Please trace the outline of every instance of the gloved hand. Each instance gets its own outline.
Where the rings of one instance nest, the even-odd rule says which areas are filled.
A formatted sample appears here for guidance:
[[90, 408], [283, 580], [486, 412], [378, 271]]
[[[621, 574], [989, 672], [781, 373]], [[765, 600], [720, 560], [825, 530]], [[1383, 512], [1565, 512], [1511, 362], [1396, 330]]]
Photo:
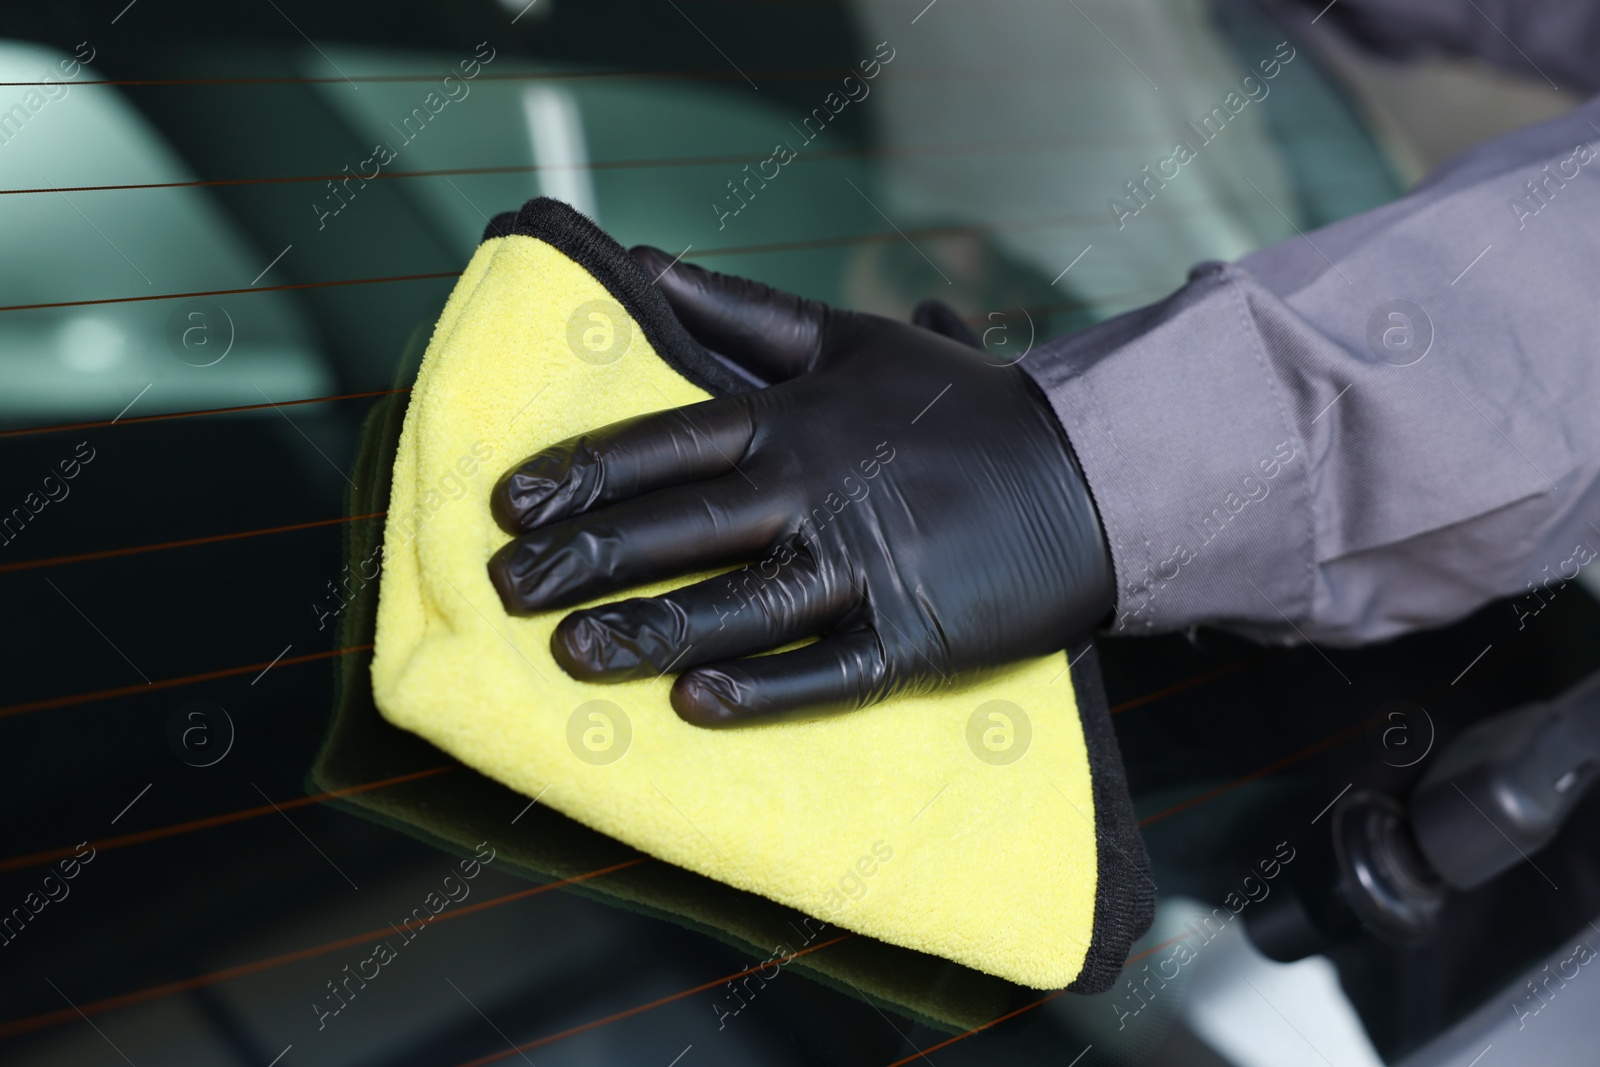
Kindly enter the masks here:
[[[608, 425], [543, 450], [504, 475], [491, 496], [496, 520], [517, 537], [493, 556], [488, 570], [508, 612], [520, 615], [580, 603], [637, 585], [713, 568], [747, 566], [656, 597], [624, 600], [570, 614], [555, 629], [551, 652], [578, 679], [608, 683], [681, 671], [670, 697], [679, 717], [704, 727], [763, 721], [788, 713], [859, 709], [895, 694], [929, 691], [955, 683], [962, 674], [1056, 651], [1103, 619], [1115, 602], [1112, 566], [1088, 490], [1058, 420], [1029, 378], [1016, 367], [994, 367], [967, 345], [928, 330], [876, 316], [845, 311], [672, 260], [664, 251], [633, 250], [691, 335], [773, 386]], [[815, 636], [812, 644], [770, 656], [745, 658]]]

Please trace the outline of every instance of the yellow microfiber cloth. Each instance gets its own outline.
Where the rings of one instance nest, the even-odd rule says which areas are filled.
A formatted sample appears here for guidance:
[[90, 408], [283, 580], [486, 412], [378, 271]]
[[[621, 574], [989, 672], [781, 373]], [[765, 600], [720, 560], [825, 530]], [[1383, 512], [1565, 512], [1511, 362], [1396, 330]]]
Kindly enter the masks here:
[[[600, 686], [568, 678], [548, 651], [560, 611], [520, 619], [506, 616], [485, 565], [508, 537], [492, 519], [487, 497], [499, 473], [550, 443], [622, 419], [750, 386], [687, 336], [634, 260], [591, 222], [559, 202], [541, 198], [495, 221], [445, 306], [414, 387], [395, 461], [372, 670], [374, 699], [384, 716], [507, 786], [644, 852], [871, 937], [928, 953], [1034, 988], [1098, 991], [1111, 985], [1132, 941], [1149, 926], [1152, 888], [1103, 698], [1058, 655], [1021, 663], [972, 686], [897, 698], [853, 715], [719, 731], [688, 726], [669, 707], [670, 677]], [[633, 591], [648, 596], [701, 576]]]
[[[384, 721], [372, 700], [369, 653], [357, 653], [335, 660], [336, 703], [327, 734], [310, 773], [313, 791], [328, 794], [327, 802], [464, 858], [478, 854], [485, 842], [496, 851], [495, 869], [702, 933], [738, 950], [749, 963], [792, 956], [783, 968], [950, 1034], [982, 1026], [1033, 997], [1016, 985], [939, 958], [842, 931], [775, 902], [648, 857], [541, 804], [529, 806], [528, 799], [442, 755], [423, 740]], [[370, 516], [384, 511], [390, 500], [390, 479], [408, 396], [383, 397], [369, 414], [353, 470], [347, 515]], [[381, 559], [383, 524], [370, 518], [346, 526], [346, 554], [354, 588], [336, 623], [340, 647], [366, 647], [373, 641], [378, 594], [375, 564]], [[719, 1015], [740, 1012], [739, 991], [764, 980], [748, 975], [707, 992]], [[415, 379], [416, 368], [409, 349], [401, 370], [405, 384]]]

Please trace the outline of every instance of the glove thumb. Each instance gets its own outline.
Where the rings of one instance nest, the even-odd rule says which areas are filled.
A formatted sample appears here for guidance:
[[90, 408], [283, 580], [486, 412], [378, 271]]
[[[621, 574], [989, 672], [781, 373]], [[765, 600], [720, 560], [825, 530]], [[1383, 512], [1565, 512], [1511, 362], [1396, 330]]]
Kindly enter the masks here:
[[984, 346], [978, 335], [953, 307], [935, 298], [928, 298], [920, 302], [913, 311], [912, 324], [981, 350]]
[[700, 343], [771, 385], [794, 378], [813, 370], [820, 354], [828, 308], [825, 304], [772, 288], [761, 282], [715, 272], [677, 260], [666, 251], [649, 246], [631, 248], [632, 256], [655, 282], [681, 323]]

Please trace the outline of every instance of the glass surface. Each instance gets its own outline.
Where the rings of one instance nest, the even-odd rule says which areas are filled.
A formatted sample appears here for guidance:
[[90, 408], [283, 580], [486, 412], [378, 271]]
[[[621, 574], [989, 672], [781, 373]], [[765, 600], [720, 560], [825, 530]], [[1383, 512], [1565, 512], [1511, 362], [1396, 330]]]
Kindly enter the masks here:
[[[0, 54], [0, 348], [0, 711], [5, 829], [0, 835], [0, 1059], [7, 1063], [428, 1064], [1237, 1064], [1310, 1062], [1303, 1040], [1349, 1064], [1390, 1061], [1434, 1038], [1598, 910], [1577, 888], [1552, 901], [1527, 867], [1452, 906], [1434, 943], [1401, 951], [1358, 935], [1287, 967], [1265, 961], [1238, 923], [1165, 982], [1147, 977], [1282, 842], [1297, 855], [1271, 904], [1327, 896], [1331, 845], [1320, 813], [1347, 785], [1402, 794], [1420, 772], [1372, 743], [1366, 720], [1393, 699], [1418, 701], [1441, 740], [1483, 715], [1558, 689], [1595, 665], [1600, 609], [1576, 585], [1524, 632], [1500, 604], [1451, 629], [1360, 652], [1262, 650], [1213, 633], [1101, 645], [1108, 695], [1164, 903], [1118, 989], [1096, 998], [1028, 991], [955, 965], [832, 930], [768, 980], [750, 981], [803, 916], [639, 855], [479, 776], [377, 717], [367, 680], [376, 582], [357, 573], [382, 531], [388, 456], [431, 325], [490, 217], [540, 193], [574, 202], [616, 236], [838, 304], [903, 317], [930, 295], [954, 305], [999, 358], [1170, 293], [1198, 261], [1229, 258], [1391, 199], [1401, 188], [1372, 135], [1311, 54], [1249, 6], [1188, 0], [962, 3], [812, 0], [205, 5], [137, 1], [120, 10], [40, 5], [8, 14]], [[497, 850], [463, 899], [420, 930], [399, 927], [481, 841]], [[1557, 883], [1579, 886], [1591, 803], [1539, 863]], [[1182, 137], [1203, 144], [1175, 177], [1128, 197]], [[1232, 109], [1248, 74], [1278, 57], [1269, 93]], [[794, 154], [771, 180], [747, 182], [781, 142]], [[1219, 107], [1230, 119], [1211, 142], [1186, 129]], [[845, 76], [876, 56], [878, 75], [850, 89]], [[1468, 687], [1449, 679], [1489, 643]]]

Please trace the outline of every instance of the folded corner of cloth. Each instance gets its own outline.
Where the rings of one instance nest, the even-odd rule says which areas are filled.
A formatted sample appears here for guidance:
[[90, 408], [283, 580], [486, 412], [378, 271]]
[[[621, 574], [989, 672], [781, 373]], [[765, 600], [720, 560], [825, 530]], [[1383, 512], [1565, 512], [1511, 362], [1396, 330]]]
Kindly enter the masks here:
[[[540, 197], [495, 220], [447, 302], [415, 382], [396, 456], [384, 548], [371, 682], [381, 714], [493, 779], [655, 857], [790, 906], [856, 933], [936, 955], [1036, 989], [1108, 989], [1153, 914], [1153, 888], [1090, 645], [1062, 654], [1024, 662], [967, 687], [896, 699], [844, 716], [715, 731], [686, 724], [669, 706], [670, 677], [601, 686], [573, 680], [550, 655], [550, 634], [564, 612], [508, 617], [489, 578], [486, 562], [509, 539], [492, 518], [487, 499], [499, 473], [545, 446], [607, 423], [751, 387], [688, 336], [648, 277], [619, 244], [566, 204]], [[634, 593], [648, 596], [702, 576], [689, 576]]]

